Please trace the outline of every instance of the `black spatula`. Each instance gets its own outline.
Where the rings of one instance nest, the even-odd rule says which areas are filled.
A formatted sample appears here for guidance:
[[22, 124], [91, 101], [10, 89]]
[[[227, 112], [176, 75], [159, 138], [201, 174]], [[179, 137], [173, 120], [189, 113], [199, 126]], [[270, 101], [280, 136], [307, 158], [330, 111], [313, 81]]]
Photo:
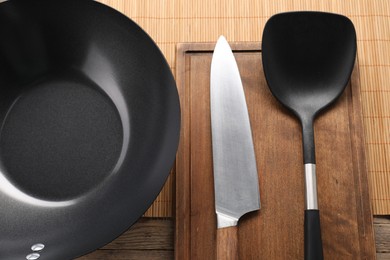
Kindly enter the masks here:
[[299, 118], [302, 126], [303, 148], [305, 171], [305, 191], [306, 197], [305, 204], [305, 260], [323, 260], [323, 255], [317, 195], [313, 122], [317, 114], [331, 104], [340, 96], [348, 82], [353, 68], [356, 54], [356, 34], [352, 22], [344, 16], [329, 13], [315, 12], [291, 12], [278, 14], [269, 19], [264, 29], [262, 45], [264, 73], [269, 87], [273, 95]]

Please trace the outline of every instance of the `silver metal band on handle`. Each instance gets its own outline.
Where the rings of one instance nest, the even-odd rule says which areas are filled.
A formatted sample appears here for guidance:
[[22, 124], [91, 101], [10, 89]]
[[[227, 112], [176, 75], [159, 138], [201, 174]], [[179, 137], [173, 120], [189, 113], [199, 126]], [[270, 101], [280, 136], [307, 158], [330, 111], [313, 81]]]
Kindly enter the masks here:
[[316, 165], [314, 164], [305, 164], [305, 209], [308, 210], [318, 210], [317, 192], [316, 171]]

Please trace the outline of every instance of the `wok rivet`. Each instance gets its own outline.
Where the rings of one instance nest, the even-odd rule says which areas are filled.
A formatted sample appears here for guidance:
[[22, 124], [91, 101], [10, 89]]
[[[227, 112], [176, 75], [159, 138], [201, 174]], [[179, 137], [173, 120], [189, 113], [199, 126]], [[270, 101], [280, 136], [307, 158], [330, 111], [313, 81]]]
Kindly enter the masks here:
[[38, 244], [35, 244], [31, 246], [31, 250], [36, 252], [39, 251], [43, 250], [45, 246], [45, 245], [41, 243], [36, 243]]
[[40, 254], [38, 253], [33, 253], [26, 256], [26, 258], [28, 260], [35, 260], [39, 258], [40, 256]]

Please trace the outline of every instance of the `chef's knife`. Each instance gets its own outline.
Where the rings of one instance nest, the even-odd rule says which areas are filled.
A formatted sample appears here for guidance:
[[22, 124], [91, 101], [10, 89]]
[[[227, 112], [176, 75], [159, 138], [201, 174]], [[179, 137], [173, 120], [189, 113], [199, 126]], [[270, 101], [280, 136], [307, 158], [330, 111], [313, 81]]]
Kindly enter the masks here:
[[260, 209], [260, 201], [258, 177], [252, 136], [248, 112], [243, 88], [237, 64], [231, 49], [225, 38], [221, 36], [218, 40], [212, 57], [210, 81], [211, 117], [213, 161], [215, 204], [217, 219], [217, 260], [238, 259], [237, 234], [237, 224], [240, 217], [249, 212]]

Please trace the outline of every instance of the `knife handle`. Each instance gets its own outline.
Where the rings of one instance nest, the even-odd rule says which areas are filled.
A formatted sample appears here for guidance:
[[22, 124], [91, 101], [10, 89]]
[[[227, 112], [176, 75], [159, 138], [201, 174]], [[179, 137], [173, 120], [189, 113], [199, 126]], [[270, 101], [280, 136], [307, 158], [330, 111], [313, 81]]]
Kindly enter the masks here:
[[237, 226], [230, 226], [232, 227], [218, 228], [217, 231], [217, 236], [216, 241], [217, 246], [216, 253], [216, 259], [219, 260], [238, 260], [238, 231]]
[[323, 260], [323, 252], [321, 234], [319, 210], [305, 210], [304, 223], [304, 260]]

